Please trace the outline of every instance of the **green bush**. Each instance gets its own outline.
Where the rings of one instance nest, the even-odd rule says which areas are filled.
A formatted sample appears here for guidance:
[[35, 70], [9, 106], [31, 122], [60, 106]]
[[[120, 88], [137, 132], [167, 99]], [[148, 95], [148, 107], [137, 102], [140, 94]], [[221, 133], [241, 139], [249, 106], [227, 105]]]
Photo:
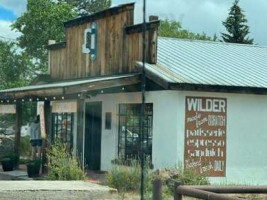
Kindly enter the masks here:
[[86, 176], [82, 169], [80, 164], [76, 156], [73, 156], [67, 149], [66, 145], [63, 144], [59, 142], [56, 142], [56, 143], [52, 145], [50, 150], [48, 152], [48, 161], [49, 178], [52, 180], [84, 180]]
[[140, 185], [141, 169], [140, 164], [136, 161], [132, 161], [129, 165], [129, 162], [127, 166], [123, 165], [114, 164], [108, 172], [107, 177], [107, 181], [109, 186], [115, 188], [120, 192], [131, 191], [136, 191], [139, 189]]
[[[162, 191], [163, 195], [163, 199], [169, 199], [173, 193], [174, 183], [177, 182], [181, 182], [186, 185], [208, 185], [209, 183], [208, 179], [204, 176], [194, 171], [188, 170], [182, 170], [178, 168], [172, 169], [165, 169], [152, 171], [146, 166], [149, 166], [146, 161], [145, 174], [145, 199], [152, 199], [153, 183], [155, 179], [159, 179], [162, 181], [163, 185]], [[133, 191], [138, 192], [140, 187], [141, 173], [141, 169], [140, 165], [137, 161], [133, 161], [129, 162], [129, 160], [125, 161], [126, 163], [120, 160], [116, 159], [116, 162], [114, 161], [112, 166], [107, 175], [107, 181], [109, 186], [117, 189], [121, 193]]]
[[30, 136], [23, 136], [25, 137], [21, 137], [20, 148], [20, 155], [24, 157], [28, 157], [26, 158], [30, 157], [31, 153], [31, 149], [32, 149], [30, 142]]
[[7, 156], [12, 153], [14, 152], [14, 139], [12, 138], [7, 138], [3, 137], [5, 138], [0, 138], [0, 159]]

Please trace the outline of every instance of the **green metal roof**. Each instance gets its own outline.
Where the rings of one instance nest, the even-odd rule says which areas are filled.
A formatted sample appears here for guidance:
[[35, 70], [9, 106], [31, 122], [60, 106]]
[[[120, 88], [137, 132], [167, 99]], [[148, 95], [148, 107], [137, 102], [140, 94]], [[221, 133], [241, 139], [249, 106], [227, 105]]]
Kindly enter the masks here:
[[[204, 85], [233, 86], [246, 87], [267, 88], [267, 47], [254, 45], [248, 45], [228, 43], [207, 41], [186, 40], [170, 38], [158, 37], [158, 58], [156, 65], [146, 64], [147, 69], [153, 73], [154, 73], [170, 83], [180, 83]], [[138, 64], [141, 65], [140, 61]]]

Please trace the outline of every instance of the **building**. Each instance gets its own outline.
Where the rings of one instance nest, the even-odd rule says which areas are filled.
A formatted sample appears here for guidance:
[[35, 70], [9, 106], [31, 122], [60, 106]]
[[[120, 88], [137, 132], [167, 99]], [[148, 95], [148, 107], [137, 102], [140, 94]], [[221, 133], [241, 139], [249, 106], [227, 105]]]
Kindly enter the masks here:
[[[151, 17], [146, 29], [146, 74], [147, 80], [145, 128], [143, 144], [146, 154], [150, 155], [154, 169], [162, 168], [183, 167], [196, 170], [210, 178], [213, 183], [267, 184], [267, 158], [265, 154], [267, 138], [267, 125], [266, 121], [267, 105], [267, 47], [250, 45], [228, 44], [219, 42], [193, 41], [158, 37], [157, 33], [159, 21]], [[79, 18], [64, 23], [66, 31], [66, 41], [59, 43], [49, 42], [49, 74], [40, 76], [30, 86], [0, 91], [0, 112], [5, 113], [16, 113], [18, 127], [20, 127], [20, 114], [24, 101], [44, 101], [40, 113], [43, 118], [42, 132], [45, 139], [53, 140], [58, 137], [82, 157], [85, 167], [94, 170], [107, 170], [114, 159], [121, 157], [125, 159], [139, 156], [140, 128], [141, 79], [140, 74], [142, 55], [142, 24], [133, 24], [134, 4], [123, 4], [92, 15]], [[16, 137], [19, 144], [20, 131], [17, 127]]]

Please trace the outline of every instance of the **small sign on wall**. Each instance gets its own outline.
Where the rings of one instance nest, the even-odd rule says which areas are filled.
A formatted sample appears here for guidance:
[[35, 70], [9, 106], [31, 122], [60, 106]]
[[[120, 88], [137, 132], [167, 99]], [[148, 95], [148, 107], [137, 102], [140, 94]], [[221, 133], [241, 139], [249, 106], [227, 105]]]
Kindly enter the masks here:
[[225, 177], [226, 161], [226, 132], [227, 110], [227, 99], [223, 98], [195, 97], [186, 97], [185, 124], [185, 140], [184, 163], [185, 168], [188, 169], [194, 170], [206, 176], [213, 177]]
[[14, 104], [10, 105], [0, 105], [0, 114], [16, 114], [16, 105], [12, 105]]
[[44, 108], [44, 104], [40, 104], [39, 107], [40, 124], [41, 137], [44, 138], [46, 138], [46, 134], [45, 121], [45, 115]]
[[53, 101], [52, 104], [52, 113], [76, 113], [77, 111], [77, 102], [75, 101]]

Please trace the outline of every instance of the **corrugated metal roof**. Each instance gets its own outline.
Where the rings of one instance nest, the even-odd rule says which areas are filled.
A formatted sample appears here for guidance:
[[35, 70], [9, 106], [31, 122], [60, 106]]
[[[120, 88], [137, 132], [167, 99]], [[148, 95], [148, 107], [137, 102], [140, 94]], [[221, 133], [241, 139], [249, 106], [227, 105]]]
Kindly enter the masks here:
[[60, 82], [48, 84], [38, 85], [21, 87], [19, 88], [13, 88], [4, 90], [0, 90], [0, 95], [1, 93], [16, 92], [27, 91], [34, 90], [45, 89], [56, 88], [60, 88], [74, 86], [85, 84], [98, 82], [102, 81], [113, 80], [132, 77], [138, 75], [136, 74], [125, 74], [125, 75], [107, 76], [103, 77], [91, 78], [81, 80], [71, 81]]
[[182, 83], [210, 85], [233, 86], [267, 88], [267, 47], [253, 45], [233, 44], [220, 42], [200, 41], [187, 40], [159, 37], [158, 42], [158, 58], [157, 65], [147, 65], [147, 69], [156, 73], [169, 82], [174, 83]]

